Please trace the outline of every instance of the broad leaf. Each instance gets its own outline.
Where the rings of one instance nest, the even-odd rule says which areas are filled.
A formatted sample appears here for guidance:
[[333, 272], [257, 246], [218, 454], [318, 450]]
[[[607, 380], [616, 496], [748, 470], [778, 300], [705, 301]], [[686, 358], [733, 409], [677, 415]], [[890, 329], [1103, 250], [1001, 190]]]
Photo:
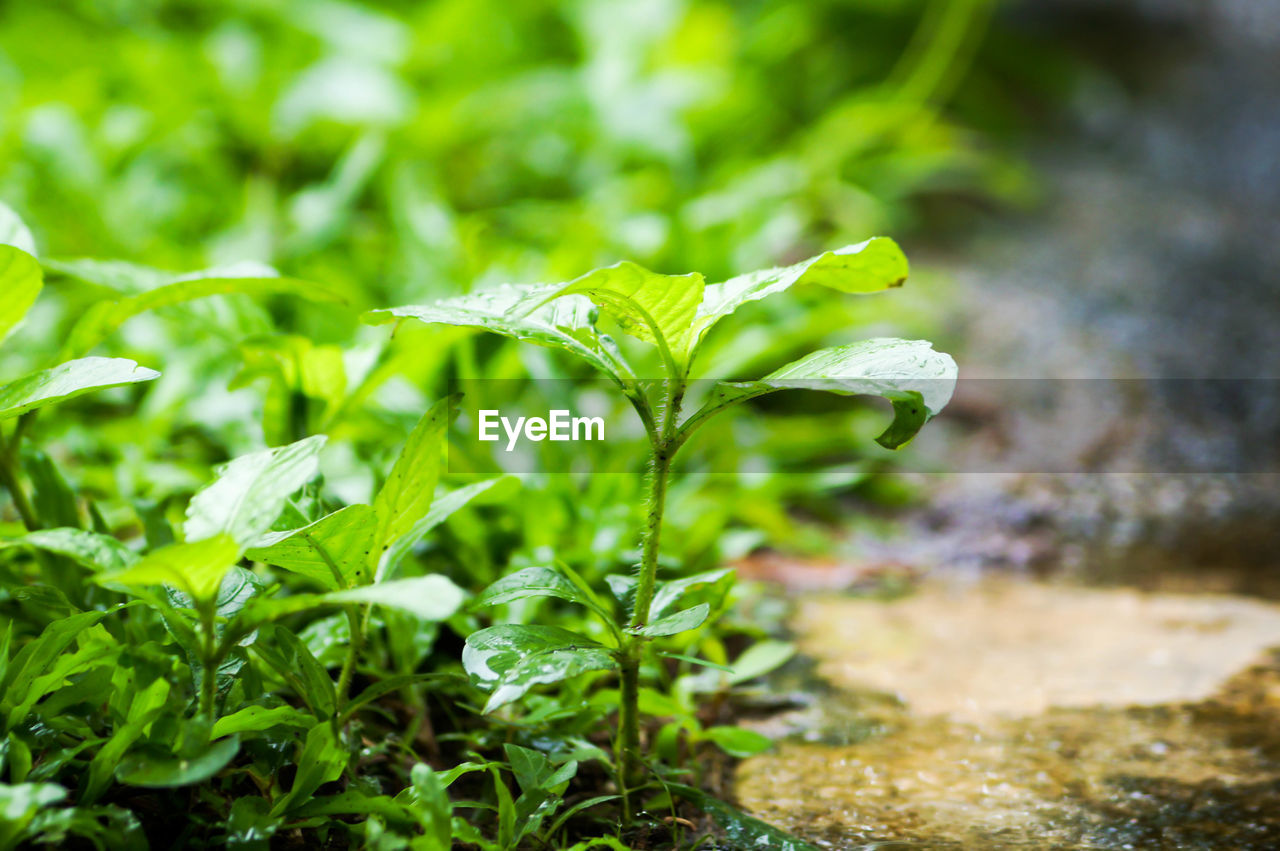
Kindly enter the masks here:
[[239, 740], [234, 736], [211, 744], [204, 752], [192, 757], [174, 757], [158, 759], [144, 754], [132, 754], [124, 759], [115, 770], [116, 779], [122, 783], [139, 787], [160, 788], [188, 786], [203, 782], [214, 776], [231, 762], [239, 751]]
[[462, 657], [464, 668], [476, 684], [493, 692], [484, 709], [486, 713], [519, 698], [535, 685], [554, 683], [585, 672], [612, 669], [618, 666], [613, 654], [601, 645], [576, 633], [550, 626], [506, 624], [479, 630], [467, 638]]
[[220, 534], [228, 534], [243, 547], [251, 546], [266, 532], [284, 507], [286, 499], [314, 476], [318, 468], [318, 453], [325, 441], [325, 436], [316, 435], [282, 447], [263, 450], [238, 457], [218, 469], [218, 477], [194, 495], [187, 508], [185, 529], [188, 540], [197, 540]]
[[[33, 256], [20, 248], [10, 244], [0, 245], [0, 343], [4, 340], [27, 313], [42, 289], [42, 275], [40, 266]], [[4, 222], [0, 222], [1, 230]], [[4, 234], [0, 234], [1, 242]]]
[[883, 237], [877, 237], [866, 241], [827, 252], [791, 266], [762, 270], [735, 277], [727, 281], [707, 286], [694, 323], [693, 346], [717, 322], [743, 305], [783, 291], [797, 284], [817, 284], [848, 293], [872, 293], [899, 286], [905, 282], [909, 269], [906, 257], [894, 241]]
[[120, 570], [138, 561], [139, 555], [118, 540], [110, 536], [75, 528], [55, 528], [36, 531], [15, 539], [0, 541], [0, 548], [24, 546], [42, 550], [64, 556], [91, 570], [97, 571]]
[[444, 437], [450, 414], [450, 399], [444, 399], [437, 402], [419, 421], [409, 436], [387, 479], [378, 492], [373, 503], [377, 527], [375, 542], [380, 551], [386, 551], [398, 540], [408, 534], [429, 511], [444, 462]]
[[772, 740], [757, 732], [736, 726], [718, 726], [707, 729], [704, 735], [731, 756], [742, 759], [761, 753], [772, 747]]
[[[15, 211], [7, 205], [0, 201], [0, 245], [13, 246], [34, 257], [38, 254], [33, 236], [30, 230]], [[4, 276], [0, 274], [0, 282]]]
[[440, 621], [448, 618], [458, 611], [465, 597], [465, 592], [444, 575], [430, 575], [389, 581], [371, 585], [366, 585], [323, 595], [325, 601], [341, 603], [374, 603], [402, 611], [428, 621]]
[[653, 621], [646, 625], [635, 630], [635, 634], [647, 637], [656, 637], [667, 636], [694, 629], [702, 625], [706, 620], [710, 611], [710, 604], [704, 603], [693, 607]]
[[500, 579], [491, 584], [472, 601], [471, 608], [477, 608], [503, 604], [531, 597], [552, 597], [590, 606], [591, 602], [566, 578], [551, 568], [536, 566], [522, 569]]
[[257, 263], [244, 263], [185, 274], [176, 274], [118, 263], [98, 264], [93, 261], [73, 261], [50, 265], [54, 269], [102, 286], [134, 293], [126, 297], [101, 301], [93, 305], [73, 327], [67, 346], [70, 351], [87, 352], [134, 316], [144, 312], [211, 296], [233, 294], [256, 295], [286, 294], [319, 301], [343, 302], [342, 295], [318, 284], [279, 276], [275, 270]]
[[694, 320], [704, 293], [704, 280], [702, 275], [695, 273], [683, 275], [660, 275], [629, 261], [592, 271], [568, 283], [550, 297], [555, 298], [576, 294], [585, 295], [615, 318], [624, 331], [637, 338], [666, 348], [679, 366], [687, 359], [692, 339]]
[[17, 845], [17, 841], [36, 816], [47, 811], [67, 796], [67, 791], [62, 786], [52, 783], [18, 783], [13, 785], [0, 783], [0, 848], [11, 848]]
[[690, 431], [712, 414], [732, 404], [781, 389], [813, 389], [847, 395], [878, 395], [890, 400], [894, 411], [894, 422], [875, 440], [886, 448], [896, 449], [908, 442], [928, 420], [944, 407], [952, 395], [958, 372], [954, 360], [948, 355], [934, 351], [929, 341], [878, 338], [817, 351], [777, 370], [758, 381], [722, 383], [701, 410], [689, 420]]
[[37, 372], [0, 387], [0, 419], [11, 418], [39, 408], [97, 390], [151, 380], [159, 376], [159, 372], [139, 366], [132, 359], [90, 357], [67, 362], [53, 368]]
[[534, 285], [505, 285], [497, 289], [446, 299], [428, 305], [406, 306], [372, 311], [361, 318], [369, 324], [384, 324], [400, 318], [413, 318], [422, 322], [479, 328], [520, 340], [567, 351], [584, 359], [600, 370], [612, 375], [619, 375], [619, 365], [601, 343], [593, 327], [594, 308], [589, 299], [581, 296], [558, 298], [531, 311], [530, 307], [544, 302], [556, 293], [558, 286]]
[[173, 585], [196, 600], [212, 600], [219, 593], [223, 578], [240, 557], [240, 549], [235, 540], [224, 532], [206, 538], [172, 545], [152, 551], [130, 567], [95, 577], [98, 584], [132, 586]]
[[[373, 509], [366, 505], [352, 505], [330, 514], [307, 526], [298, 529], [268, 533], [259, 538], [256, 546], [246, 552], [248, 558], [304, 575], [328, 590], [336, 590], [356, 584], [367, 584], [372, 578], [370, 559], [375, 547], [375, 523]], [[334, 575], [334, 566], [339, 571], [340, 579]]]

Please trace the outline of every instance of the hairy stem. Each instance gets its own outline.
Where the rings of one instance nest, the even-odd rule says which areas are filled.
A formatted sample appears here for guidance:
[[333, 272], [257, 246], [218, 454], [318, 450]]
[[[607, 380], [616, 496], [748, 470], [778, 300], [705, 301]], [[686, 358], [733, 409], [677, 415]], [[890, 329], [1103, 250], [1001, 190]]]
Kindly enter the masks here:
[[[651, 434], [652, 453], [648, 473], [645, 507], [646, 517], [642, 540], [642, 553], [630, 626], [633, 631], [648, 624], [656, 585], [662, 526], [671, 463], [676, 447], [677, 426], [684, 389], [683, 382], [672, 380], [668, 383], [666, 406], [660, 432]], [[619, 771], [619, 787], [622, 794], [625, 818], [631, 820], [635, 804], [629, 791], [641, 782], [639, 698], [639, 670], [646, 643], [643, 636], [631, 635], [623, 642], [620, 664], [620, 696], [617, 756]]]

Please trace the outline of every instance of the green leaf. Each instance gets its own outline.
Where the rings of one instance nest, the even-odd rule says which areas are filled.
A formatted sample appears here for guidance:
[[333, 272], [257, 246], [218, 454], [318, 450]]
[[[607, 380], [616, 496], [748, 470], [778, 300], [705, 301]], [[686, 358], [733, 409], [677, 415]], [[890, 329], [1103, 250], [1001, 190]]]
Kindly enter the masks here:
[[[429, 511], [444, 461], [444, 443], [445, 429], [450, 417], [450, 399], [444, 399], [437, 402], [419, 421], [409, 436], [387, 479], [377, 493], [373, 504], [377, 525], [375, 540], [380, 551], [385, 551], [407, 534]], [[380, 569], [379, 576], [386, 572]]]
[[137, 562], [140, 556], [118, 540], [110, 536], [75, 528], [55, 528], [32, 532], [18, 538], [0, 541], [0, 548], [15, 547], [30, 547], [64, 556], [91, 570], [98, 571], [120, 570]]
[[97, 390], [151, 380], [159, 376], [159, 372], [139, 366], [129, 359], [92, 357], [67, 362], [53, 368], [37, 372], [0, 387], [0, 419], [11, 418], [39, 408]]
[[725, 833], [726, 837], [734, 847], [769, 849], [773, 851], [819, 851], [816, 847], [760, 820], [746, 814], [699, 789], [681, 784], [668, 782], [663, 785], [676, 795], [688, 801], [701, 811], [711, 816]]
[[72, 329], [67, 346], [73, 352], [87, 352], [134, 316], [147, 311], [171, 306], [211, 296], [232, 294], [263, 295], [286, 294], [317, 301], [344, 302], [342, 295], [319, 284], [279, 276], [275, 270], [257, 263], [246, 263], [178, 275], [157, 270], [117, 263], [99, 264], [94, 261], [74, 261], [51, 264], [51, 268], [98, 285], [136, 293], [127, 297], [98, 302], [86, 312]]
[[735, 277], [727, 281], [707, 286], [694, 323], [694, 346], [714, 324], [743, 305], [784, 291], [797, 284], [817, 284], [848, 293], [874, 293], [904, 284], [909, 271], [907, 259], [894, 240], [882, 237], [876, 237], [861, 243], [829, 251], [791, 266], [762, 270]]
[[585, 605], [592, 604], [571, 582], [555, 570], [547, 567], [536, 566], [522, 569], [496, 581], [475, 597], [470, 606], [476, 608], [498, 605], [533, 597], [553, 597]]
[[[256, 541], [257, 545], [246, 552], [248, 558], [306, 576], [326, 589], [336, 590], [355, 584], [365, 584], [373, 579], [369, 563], [375, 548], [375, 521], [373, 508], [366, 505], [352, 505], [330, 514], [305, 527], [279, 532], [267, 532]], [[325, 559], [326, 554], [341, 574], [341, 582]]]
[[0, 783], [0, 848], [14, 848], [23, 832], [38, 814], [67, 797], [67, 791], [62, 786], [51, 783], [20, 783], [11, 785]]
[[484, 709], [487, 713], [521, 697], [535, 685], [555, 683], [582, 673], [617, 668], [617, 663], [612, 652], [593, 641], [573, 632], [550, 626], [505, 624], [479, 630], [467, 638], [462, 657], [464, 668], [476, 684], [493, 692]]
[[314, 476], [318, 468], [318, 453], [326, 441], [324, 435], [316, 435], [282, 447], [267, 449], [241, 456], [217, 469], [218, 477], [195, 494], [188, 506], [185, 528], [187, 538], [192, 541], [221, 534], [229, 535], [242, 547], [252, 546], [270, 527], [282, 510], [288, 497]]
[[426, 514], [414, 524], [410, 530], [393, 542], [382, 559], [384, 574], [389, 574], [414, 545], [453, 514], [497, 485], [510, 486], [519, 482], [514, 476], [499, 476], [435, 495]]
[[240, 556], [240, 550], [235, 540], [226, 534], [216, 534], [211, 537], [172, 545], [151, 552], [128, 568], [99, 575], [94, 579], [100, 584], [130, 586], [173, 585], [197, 600], [211, 600], [218, 594], [223, 578]]
[[111, 781], [115, 769], [129, 747], [135, 742], [166, 708], [170, 690], [169, 684], [165, 679], [159, 678], [134, 694], [124, 723], [116, 729], [90, 762], [87, 779], [81, 798], [82, 803], [93, 803], [107, 788]]
[[252, 704], [232, 714], [218, 719], [214, 724], [210, 733], [211, 738], [216, 739], [235, 734], [250, 732], [260, 732], [279, 726], [308, 729], [315, 724], [316, 718], [291, 706], [266, 707]]
[[730, 405], [781, 389], [811, 389], [847, 395], [876, 395], [889, 399], [893, 405], [894, 421], [876, 440], [885, 448], [896, 449], [909, 441], [927, 421], [944, 407], [952, 395], [958, 372], [955, 361], [948, 355], [934, 351], [929, 341], [877, 338], [817, 351], [775, 371], [759, 381], [722, 383], [713, 396], [686, 425], [687, 434], [708, 417]]
[[291, 630], [279, 627], [270, 627], [266, 632], [266, 641], [261, 639], [253, 644], [252, 648], [270, 667], [274, 669], [307, 704], [317, 718], [326, 719], [333, 717], [337, 707], [336, 689], [332, 680], [325, 669], [309, 650], [304, 642]]
[[479, 328], [516, 339], [569, 352], [591, 363], [594, 367], [612, 375], [619, 375], [619, 363], [606, 351], [593, 327], [594, 307], [586, 297], [568, 296], [543, 305], [560, 287], [541, 285], [505, 285], [497, 289], [443, 300], [428, 305], [406, 306], [373, 311], [362, 315], [362, 321], [372, 324], [384, 324], [400, 318], [412, 318], [427, 323]]
[[[35, 258], [38, 254], [34, 238], [30, 230], [15, 211], [4, 203], [0, 202], [0, 245], [15, 247]], [[0, 282], [4, 276], [0, 273]], [[4, 289], [0, 284], [0, 290]]]
[[[0, 342], [4, 341], [33, 305], [42, 288], [43, 280], [40, 265], [31, 254], [13, 245], [0, 245]], [[5, 226], [0, 220], [0, 231]]]
[[203, 753], [193, 757], [156, 759], [144, 754], [132, 754], [124, 759], [117, 768], [115, 774], [118, 781], [129, 785], [153, 788], [181, 787], [201, 783], [211, 778], [228, 765], [235, 757], [239, 750], [239, 739], [233, 736], [211, 744]]
[[390, 581], [348, 589], [323, 595], [325, 601], [337, 603], [374, 603], [408, 613], [423, 620], [436, 621], [445, 620], [457, 612], [465, 598], [465, 592], [444, 575], [430, 575]]
[[734, 574], [733, 568], [720, 568], [660, 583], [655, 593], [650, 610], [650, 618], [657, 618], [691, 589], [723, 582]]
[[657, 274], [634, 263], [624, 262], [592, 271], [570, 282], [549, 296], [547, 300], [575, 294], [585, 295], [611, 315], [625, 332], [639, 339], [656, 344], [681, 365], [687, 360], [692, 341], [693, 323], [704, 294], [704, 279], [701, 274], [671, 275]]
[[[36, 678], [43, 674], [58, 656], [85, 631], [107, 615], [107, 611], [91, 611], [71, 615], [53, 622], [46, 626], [36, 639], [26, 644], [10, 661], [6, 669], [4, 679], [0, 681], [0, 709], [8, 710], [25, 700]], [[16, 718], [11, 716], [6, 724], [10, 727]]]
[[710, 611], [710, 604], [704, 603], [693, 607], [653, 621], [647, 625], [634, 630], [634, 634], [649, 637], [667, 636], [694, 629], [702, 625], [706, 620]]
[[316, 790], [325, 783], [334, 781], [341, 775], [347, 763], [347, 753], [336, 740], [330, 723], [319, 723], [308, 732], [293, 784], [289, 792], [278, 800], [270, 811], [272, 816], [279, 816], [289, 811], [291, 806], [305, 804]]
[[773, 743], [771, 739], [755, 731], [733, 726], [718, 726], [707, 729], [703, 734], [730, 756], [743, 759], [763, 752], [772, 747]]
[[423, 851], [449, 851], [452, 847], [452, 805], [440, 776], [424, 763], [416, 763], [410, 772], [412, 796], [407, 802], [417, 817], [428, 843]]

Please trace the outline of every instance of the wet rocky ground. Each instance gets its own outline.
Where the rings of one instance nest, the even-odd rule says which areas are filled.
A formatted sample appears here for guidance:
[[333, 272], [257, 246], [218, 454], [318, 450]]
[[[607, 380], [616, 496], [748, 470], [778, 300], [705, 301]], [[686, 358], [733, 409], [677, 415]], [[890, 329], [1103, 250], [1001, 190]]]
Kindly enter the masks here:
[[[859, 536], [844, 560], [818, 566], [765, 558], [743, 572], [788, 586], [797, 601], [792, 623], [811, 677], [797, 686], [805, 707], [760, 722], [782, 745], [740, 766], [736, 792], [746, 808], [827, 848], [1280, 848], [1280, 603], [1280, 503], [1280, 208], [1280, 5], [1248, 1], [1044, 0], [1008, 10], [1020, 25], [1068, 34], [1093, 64], [1061, 124], [1048, 128], [1029, 154], [1045, 180], [1046, 202], [1035, 214], [990, 220], [971, 242], [929, 258], [958, 279], [963, 307], [952, 333], [963, 377], [954, 405], [912, 448], [923, 467], [960, 472], [915, 475], [928, 499], [886, 533]], [[894, 603], [849, 594], [867, 588], [908, 592]]]

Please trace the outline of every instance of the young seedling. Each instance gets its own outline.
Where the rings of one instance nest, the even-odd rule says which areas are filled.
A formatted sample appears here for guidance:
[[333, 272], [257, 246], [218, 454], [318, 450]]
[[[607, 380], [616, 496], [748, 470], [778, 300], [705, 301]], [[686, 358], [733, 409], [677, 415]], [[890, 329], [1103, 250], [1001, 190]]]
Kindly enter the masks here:
[[[474, 681], [491, 692], [486, 712], [519, 698], [535, 685], [553, 683], [590, 671], [619, 670], [620, 698], [616, 760], [627, 815], [635, 809], [631, 793], [641, 780], [642, 758], [639, 745], [639, 674], [649, 640], [697, 628], [709, 617], [707, 603], [668, 613], [690, 587], [710, 581], [702, 575], [661, 583], [658, 579], [659, 552], [668, 482], [676, 453], [704, 422], [734, 404], [782, 389], [808, 388], [848, 395], [875, 395], [889, 399], [895, 416], [876, 442], [891, 450], [902, 446], [949, 401], [957, 373], [954, 361], [923, 340], [871, 339], [816, 351], [757, 380], [719, 382], [698, 411], [681, 419], [697, 349], [713, 326], [740, 307], [801, 284], [817, 284], [846, 293], [873, 293], [902, 285], [908, 273], [907, 259], [892, 239], [874, 238], [786, 267], [757, 271], [708, 286], [701, 274], [661, 275], [625, 261], [562, 284], [512, 286], [421, 305], [373, 311], [364, 318], [373, 325], [410, 317], [424, 322], [474, 327], [572, 353], [612, 379], [637, 412], [647, 432], [649, 445], [641, 562], [634, 577], [609, 577], [614, 594], [631, 601], [629, 618], [618, 622], [589, 586], [572, 572], [533, 566], [497, 581], [478, 597], [474, 605], [494, 605], [534, 596], [556, 597], [584, 605], [605, 623], [610, 639], [607, 645], [570, 631], [550, 626], [506, 624], [479, 630], [467, 639], [462, 662]], [[596, 325], [603, 312], [622, 332], [654, 347], [661, 365], [657, 382], [639, 375], [616, 342]]]

